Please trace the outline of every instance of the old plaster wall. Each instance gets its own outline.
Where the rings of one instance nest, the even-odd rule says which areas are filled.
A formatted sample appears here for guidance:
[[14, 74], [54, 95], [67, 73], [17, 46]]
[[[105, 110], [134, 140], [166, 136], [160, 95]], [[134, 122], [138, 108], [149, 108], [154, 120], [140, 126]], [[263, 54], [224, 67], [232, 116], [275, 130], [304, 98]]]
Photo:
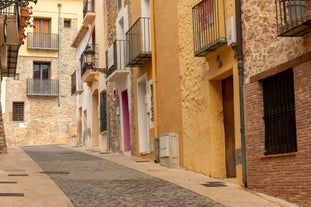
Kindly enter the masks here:
[[210, 174], [211, 172], [209, 160], [210, 160], [210, 154], [208, 153], [210, 150], [209, 132], [207, 128], [208, 124], [208, 89], [207, 78], [205, 68], [205, 58], [200, 58], [194, 57], [193, 44], [192, 17], [192, 7], [201, 1], [198, 0], [180, 0], [177, 8], [178, 14], [178, 33], [179, 55], [179, 60], [180, 70], [182, 119], [183, 133], [183, 155], [184, 163], [182, 164], [185, 168], [205, 174]]

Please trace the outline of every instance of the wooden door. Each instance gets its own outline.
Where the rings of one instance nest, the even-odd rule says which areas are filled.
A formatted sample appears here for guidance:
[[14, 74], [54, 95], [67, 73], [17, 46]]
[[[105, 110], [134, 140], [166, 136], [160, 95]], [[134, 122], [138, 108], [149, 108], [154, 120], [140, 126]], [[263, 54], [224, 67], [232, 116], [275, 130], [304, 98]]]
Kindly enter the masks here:
[[226, 170], [226, 175], [228, 178], [232, 178], [236, 176], [236, 171], [235, 150], [235, 134], [234, 113], [234, 104], [233, 83], [233, 76], [230, 76], [222, 81], [222, 86], [223, 108], [224, 119], [225, 139], [225, 148]]

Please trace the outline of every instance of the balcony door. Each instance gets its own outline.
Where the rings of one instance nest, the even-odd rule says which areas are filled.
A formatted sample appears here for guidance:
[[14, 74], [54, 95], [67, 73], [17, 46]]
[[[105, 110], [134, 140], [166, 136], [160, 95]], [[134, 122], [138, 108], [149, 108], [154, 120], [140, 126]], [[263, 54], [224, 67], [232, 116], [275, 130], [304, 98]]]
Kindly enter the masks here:
[[50, 67], [50, 63], [34, 63], [33, 76], [33, 87], [34, 91], [40, 94], [49, 94], [49, 85]]
[[39, 47], [50, 48], [51, 46], [51, 20], [49, 19], [39, 18], [35, 18], [34, 21], [34, 26], [35, 24], [34, 31], [34, 43]]

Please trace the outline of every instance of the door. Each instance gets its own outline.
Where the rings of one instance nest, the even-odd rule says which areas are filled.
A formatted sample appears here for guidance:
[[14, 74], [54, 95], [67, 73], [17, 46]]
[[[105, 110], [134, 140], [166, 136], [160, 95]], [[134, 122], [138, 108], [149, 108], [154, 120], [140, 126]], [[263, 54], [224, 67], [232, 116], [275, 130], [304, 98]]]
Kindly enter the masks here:
[[236, 177], [236, 171], [235, 150], [235, 135], [234, 114], [234, 104], [233, 83], [233, 76], [230, 76], [222, 81], [222, 87], [223, 109], [224, 118], [225, 140], [225, 147], [226, 175], [229, 179], [230, 178]]
[[49, 83], [50, 69], [50, 63], [34, 63], [33, 74], [33, 89], [34, 93], [39, 94], [50, 94], [50, 92], [51, 88]]
[[127, 152], [131, 150], [130, 139], [130, 130], [129, 115], [128, 98], [127, 90], [123, 90], [125, 91], [122, 91], [122, 103], [123, 127], [124, 146], [124, 152]]
[[148, 153], [149, 151], [149, 141], [148, 122], [148, 118], [147, 113], [145, 100], [146, 92], [146, 76], [143, 76], [143, 77], [139, 79], [137, 84], [137, 88], [138, 116], [138, 127], [139, 147], [139, 152], [142, 153]]
[[51, 20], [49, 19], [45, 19], [35, 18], [34, 21], [34, 26], [35, 24], [34, 31], [34, 43], [36, 47], [50, 48], [51, 46], [51, 34], [50, 27], [51, 29], [50, 23], [51, 25]]

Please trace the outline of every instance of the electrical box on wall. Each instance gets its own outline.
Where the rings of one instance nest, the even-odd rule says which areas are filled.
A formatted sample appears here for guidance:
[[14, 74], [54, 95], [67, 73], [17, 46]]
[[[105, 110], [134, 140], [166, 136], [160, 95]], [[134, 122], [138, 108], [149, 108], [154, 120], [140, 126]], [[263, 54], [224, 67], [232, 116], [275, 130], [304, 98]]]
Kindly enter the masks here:
[[178, 134], [176, 133], [168, 133], [166, 134], [162, 134], [160, 137], [160, 164], [163, 166], [171, 168], [178, 168], [179, 166], [179, 141]]
[[232, 46], [231, 47], [236, 45], [236, 22], [234, 17], [230, 17], [227, 21], [227, 42], [228, 46]]

